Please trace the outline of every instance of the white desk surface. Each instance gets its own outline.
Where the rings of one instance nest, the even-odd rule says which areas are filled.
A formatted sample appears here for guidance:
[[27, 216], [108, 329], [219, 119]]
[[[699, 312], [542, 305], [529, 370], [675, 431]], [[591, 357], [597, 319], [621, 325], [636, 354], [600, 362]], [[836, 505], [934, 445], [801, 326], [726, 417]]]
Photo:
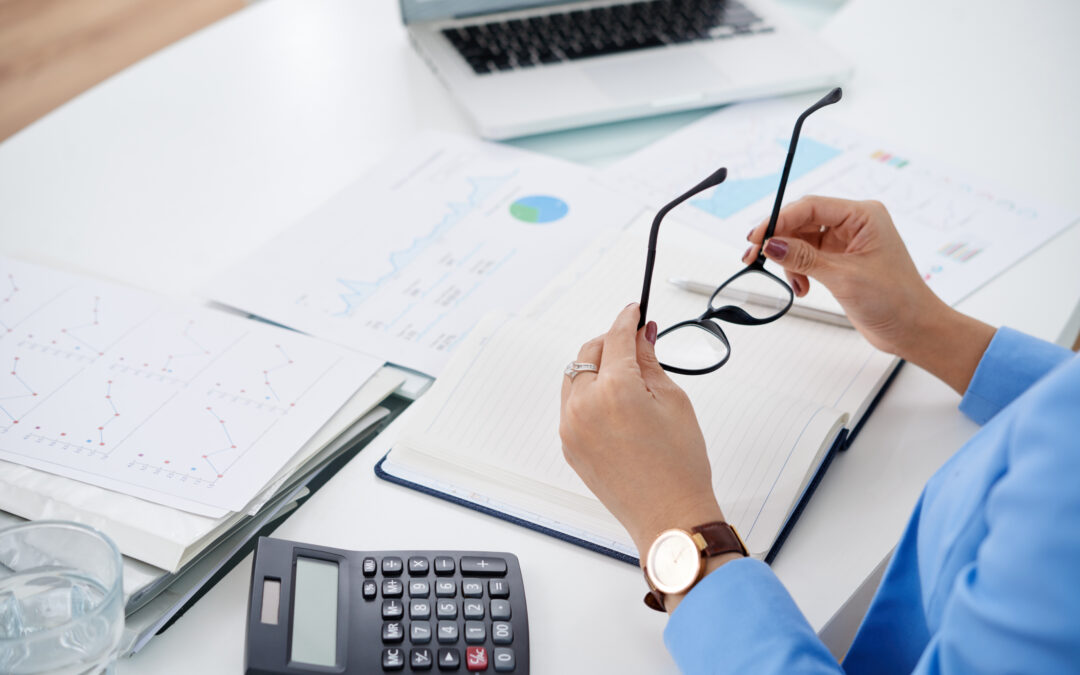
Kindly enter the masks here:
[[[0, 253], [92, 273], [182, 296], [312, 210], [419, 127], [468, 132], [468, 125], [443, 88], [410, 49], [393, 0], [265, 0], [147, 59], [86, 93], [0, 145]], [[862, 129], [1080, 213], [1080, 195], [1074, 187], [1080, 138], [1075, 126], [1080, 89], [1073, 67], [1080, 55], [1072, 30], [1080, 23], [1080, 4], [1066, 0], [964, 2], [960, 0], [851, 0], [822, 31], [858, 68], [835, 112]], [[536, 533], [376, 480], [371, 469], [390, 439], [384, 436], [358, 457], [281, 527], [276, 535], [345, 548], [483, 548], [512, 550], [522, 558], [530, 615], [533, 673], [672, 672], [674, 667], [662, 644], [663, 617], [641, 606], [644, 583], [634, 568]], [[957, 396], [920, 370], [906, 366], [852, 448], [835, 461], [774, 566], [815, 628], [821, 629], [892, 548], [927, 477], [977, 429], [956, 411]], [[961, 308], [995, 324], [1006, 323], [1046, 339], [1070, 344], [1080, 324], [1080, 227], [1073, 227], [962, 303]], [[121, 664], [121, 672], [240, 673], [250, 563], [245, 561], [141, 654]], [[518, 145], [600, 165], [698, 116], [687, 114], [525, 139]]]

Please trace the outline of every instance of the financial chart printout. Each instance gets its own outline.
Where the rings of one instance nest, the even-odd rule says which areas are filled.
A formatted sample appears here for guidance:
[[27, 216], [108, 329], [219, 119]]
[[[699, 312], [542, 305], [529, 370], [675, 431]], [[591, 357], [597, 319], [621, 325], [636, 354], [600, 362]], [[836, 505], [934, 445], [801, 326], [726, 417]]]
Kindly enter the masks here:
[[0, 257], [0, 458], [209, 517], [242, 510], [274, 474], [349, 398], [381, 366], [381, 362], [277, 327], [194, 306], [178, 305], [140, 290], [63, 273]]
[[[536, 293], [600, 233], [624, 227], [639, 213], [641, 204], [595, 183], [589, 170], [515, 149], [431, 132], [400, 148], [391, 158], [213, 284], [208, 292], [215, 300], [296, 329], [437, 376], [460, 341], [489, 310], [514, 311]], [[637, 289], [627, 289], [628, 302]]]
[[[807, 119], [802, 130], [785, 194], [785, 205], [809, 194], [860, 200], [879, 200], [887, 207], [920, 273], [931, 288], [948, 304], [955, 304], [1076, 220], [1075, 215], [1032, 203], [998, 189], [856, 133], [830, 120], [828, 107]], [[784, 101], [731, 106], [699, 120], [635, 154], [608, 170], [604, 178], [654, 203], [665, 203], [723, 165], [728, 168], [728, 180], [677, 209], [678, 219], [743, 250], [747, 231], [769, 217], [788, 149], [792, 126], [801, 110]]]

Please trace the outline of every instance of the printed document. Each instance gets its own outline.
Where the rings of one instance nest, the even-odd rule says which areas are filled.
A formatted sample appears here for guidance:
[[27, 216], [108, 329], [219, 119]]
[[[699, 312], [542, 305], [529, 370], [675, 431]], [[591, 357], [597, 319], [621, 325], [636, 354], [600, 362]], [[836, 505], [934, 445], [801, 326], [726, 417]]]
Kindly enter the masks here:
[[[907, 153], [887, 143], [865, 137], [830, 121], [827, 109], [808, 119], [802, 129], [783, 203], [788, 204], [808, 194], [863, 200], [879, 200], [887, 207], [917, 267], [928, 285], [947, 303], [955, 304], [1075, 221], [1077, 216], [1038, 204]], [[748, 231], [770, 216], [798, 109], [784, 100], [730, 106], [687, 126], [608, 169], [605, 179], [657, 205], [668, 202], [722, 166], [728, 168], [728, 180], [677, 209], [678, 219], [743, 251]]]
[[176, 305], [145, 291], [64, 273], [0, 257], [0, 362], [6, 367], [0, 379], [0, 458], [197, 514], [214, 517], [243, 509], [379, 367], [382, 361], [262, 323], [195, 306]]
[[492, 310], [516, 311], [601, 233], [624, 228], [641, 209], [640, 202], [598, 185], [588, 169], [512, 148], [444, 134], [425, 133], [400, 149], [392, 157], [214, 283], [207, 292], [215, 300], [272, 321], [430, 375], [437, 375], [465, 336], [485, 313]]

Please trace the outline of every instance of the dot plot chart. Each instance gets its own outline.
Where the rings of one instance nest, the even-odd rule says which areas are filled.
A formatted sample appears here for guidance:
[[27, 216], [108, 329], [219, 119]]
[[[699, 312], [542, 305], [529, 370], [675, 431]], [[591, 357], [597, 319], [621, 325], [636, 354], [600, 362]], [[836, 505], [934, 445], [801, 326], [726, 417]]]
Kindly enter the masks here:
[[0, 458], [204, 515], [218, 515], [243, 509], [259, 490], [379, 366], [380, 360], [326, 345], [290, 331], [196, 307], [173, 305], [151, 294], [0, 258], [0, 307], [0, 361], [5, 369], [0, 377]]

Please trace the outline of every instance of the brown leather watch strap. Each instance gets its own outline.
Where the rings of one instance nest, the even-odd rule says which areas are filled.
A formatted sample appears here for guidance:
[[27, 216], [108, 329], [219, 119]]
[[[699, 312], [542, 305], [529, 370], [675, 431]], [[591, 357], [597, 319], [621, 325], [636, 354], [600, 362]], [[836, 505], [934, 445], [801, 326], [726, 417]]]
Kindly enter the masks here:
[[[750, 555], [735, 528], [725, 521], [717, 521], [694, 527], [690, 530], [690, 534], [696, 539], [700, 538], [704, 545], [700, 552], [701, 556], [705, 558], [731, 553], [739, 553], [745, 557]], [[646, 571], [646, 579], [650, 586], [650, 590], [644, 597], [645, 604], [651, 609], [662, 612], [666, 611], [664, 593], [653, 587]]]
[[738, 552], [745, 556], [749, 555], [740, 537], [731, 525], [723, 521], [702, 524], [691, 529], [692, 534], [696, 533], [701, 534], [705, 541], [706, 546], [702, 553], [705, 558], [728, 553]]

